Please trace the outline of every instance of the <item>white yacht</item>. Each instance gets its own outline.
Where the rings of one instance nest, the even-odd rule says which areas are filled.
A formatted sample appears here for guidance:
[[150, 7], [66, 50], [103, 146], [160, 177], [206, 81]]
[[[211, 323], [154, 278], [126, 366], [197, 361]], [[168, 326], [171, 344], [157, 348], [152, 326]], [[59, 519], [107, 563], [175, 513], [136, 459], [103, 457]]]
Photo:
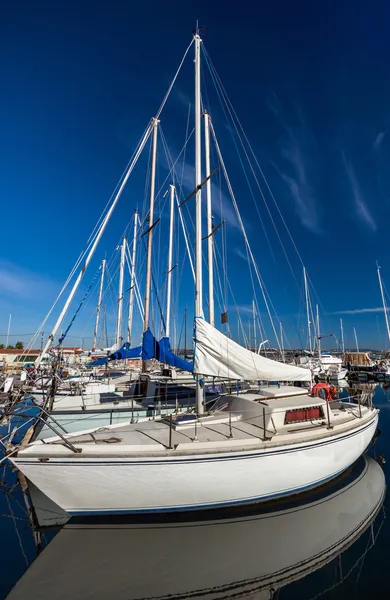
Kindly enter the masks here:
[[[255, 393], [221, 397], [212, 412], [202, 415], [184, 414], [158, 420], [108, 427], [36, 441], [22, 448], [10, 459], [37, 488], [70, 515], [81, 515], [205, 509], [268, 500], [322, 484], [347, 468], [364, 452], [374, 436], [378, 420], [378, 411], [369, 403], [362, 405], [328, 401], [308, 395], [301, 395], [265, 400]], [[198, 317], [196, 321], [196, 347], [194, 372], [238, 379], [307, 380], [308, 370], [273, 361], [243, 348]], [[253, 473], [261, 473], [261, 477], [254, 477]]]
[[[8, 595], [8, 600], [21, 600], [30, 597], [42, 600], [93, 599], [139, 600], [145, 598], [180, 600], [184, 598], [221, 600], [241, 598], [271, 600], [282, 590], [281, 597], [297, 597], [296, 590], [285, 587], [323, 567], [338, 557], [337, 568], [326, 571], [332, 578], [332, 592], [347, 597], [352, 584], [355, 590], [367, 554], [379, 535], [380, 542], [385, 543], [380, 529], [386, 515], [381, 514], [386, 488], [383, 470], [372, 458], [361, 458], [345, 476], [337, 479], [314, 496], [309, 493], [295, 497], [288, 502], [267, 504], [267, 508], [255, 507], [246, 510], [210, 513], [200, 521], [196, 514], [176, 520], [172, 514], [169, 520], [146, 519], [142, 522], [111, 519], [107, 522], [69, 522], [42, 551]], [[311, 581], [311, 597], [319, 597], [330, 580], [320, 576]], [[348, 550], [364, 534], [368, 540]]]
[[[292, 494], [322, 484], [350, 467], [369, 445], [376, 431], [379, 415], [369, 399], [363, 404], [331, 402], [305, 394], [266, 399], [260, 394], [232, 394], [220, 397], [211, 411], [204, 403], [204, 384], [207, 377], [236, 382], [311, 382], [311, 370], [269, 359], [244, 348], [222, 333], [203, 318], [202, 279], [202, 222], [201, 199], [202, 178], [201, 159], [201, 117], [200, 70], [201, 40], [198, 32], [193, 35], [195, 58], [195, 190], [190, 197], [195, 196], [195, 270], [194, 364], [196, 413], [180, 414], [144, 422], [112, 425], [71, 434], [59, 433], [55, 436], [24, 445], [9, 457], [11, 462], [49, 499], [70, 515], [95, 515], [198, 510], [259, 502]], [[150, 122], [127, 171], [109, 208], [61, 313], [43, 349], [43, 354], [51, 344], [134, 165], [149, 137], [153, 139], [149, 220], [143, 347], [149, 328], [152, 241], [157, 132], [164, 100], [155, 118]], [[234, 197], [216, 137], [215, 148], [229, 189]], [[177, 361], [165, 343], [164, 357]], [[213, 234], [210, 214], [208, 241]], [[207, 182], [212, 175], [207, 164]], [[248, 252], [250, 247], [245, 235]]]

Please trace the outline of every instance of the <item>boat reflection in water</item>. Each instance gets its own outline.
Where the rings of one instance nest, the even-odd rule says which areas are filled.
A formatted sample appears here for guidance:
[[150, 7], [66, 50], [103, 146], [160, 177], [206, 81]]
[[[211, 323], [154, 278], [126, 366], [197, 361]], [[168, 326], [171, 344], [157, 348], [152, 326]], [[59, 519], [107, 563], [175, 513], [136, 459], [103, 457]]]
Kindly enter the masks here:
[[[205, 519], [195, 521], [198, 515], [179, 515], [174, 523], [171, 516], [149, 515], [147, 523], [143, 520], [99, 522], [82, 523], [71, 521], [61, 530], [35, 561], [9, 595], [9, 600], [31, 597], [43, 599], [82, 598], [149, 599], [186, 597], [219, 599], [245, 597], [264, 599], [273, 598], [276, 591], [320, 568], [346, 550], [372, 524], [383, 503], [385, 492], [385, 481], [382, 469], [372, 458], [363, 457], [342, 476], [320, 489], [295, 498], [250, 508], [242, 508], [237, 511], [209, 512]], [[340, 574], [338, 582], [332, 581], [333, 586], [344, 583]], [[378, 533], [379, 523], [371, 528]]]

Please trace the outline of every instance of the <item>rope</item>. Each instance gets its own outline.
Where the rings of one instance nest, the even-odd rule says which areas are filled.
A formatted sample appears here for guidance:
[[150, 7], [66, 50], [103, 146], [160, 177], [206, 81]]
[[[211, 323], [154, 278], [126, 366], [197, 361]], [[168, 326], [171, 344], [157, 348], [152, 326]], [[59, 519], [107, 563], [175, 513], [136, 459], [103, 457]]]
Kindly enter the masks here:
[[100, 266], [99, 268], [96, 272], [87, 290], [76, 311], [73, 317], [64, 333], [60, 336], [57, 348], [59, 348], [63, 342], [66, 336], [71, 328], [84, 303], [100, 271]]

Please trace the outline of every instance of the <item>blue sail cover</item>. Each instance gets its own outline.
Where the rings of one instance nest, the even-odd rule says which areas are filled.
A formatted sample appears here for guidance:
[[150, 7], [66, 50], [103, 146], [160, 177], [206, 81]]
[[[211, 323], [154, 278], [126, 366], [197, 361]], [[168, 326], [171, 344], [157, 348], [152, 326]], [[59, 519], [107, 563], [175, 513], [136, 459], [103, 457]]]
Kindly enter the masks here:
[[122, 347], [113, 353], [109, 356], [109, 360], [120, 360], [140, 358], [142, 354], [142, 347], [140, 346], [133, 348], [130, 347], [130, 343], [126, 342]]
[[108, 357], [102, 357], [88, 364], [87, 366], [100, 366], [106, 364]]
[[157, 344], [156, 353], [156, 357], [160, 362], [165, 363], [169, 365], [186, 371], [193, 372], [193, 364], [175, 355], [171, 350], [169, 337], [163, 337]]
[[149, 328], [143, 333], [142, 348], [142, 360], [150, 360], [154, 358], [157, 358], [156, 354], [157, 342]]
[[98, 366], [103, 365], [110, 361], [140, 358], [144, 360], [150, 360], [154, 358], [161, 362], [189, 372], [193, 372], [193, 364], [179, 357], [172, 352], [170, 345], [170, 341], [168, 337], [163, 337], [158, 343], [149, 328], [143, 335], [142, 347], [140, 346], [134, 348], [130, 348], [130, 344], [127, 342], [118, 350], [107, 357], [103, 357], [89, 364], [89, 366]]
[[105, 364], [110, 361], [130, 359], [141, 358], [142, 354], [142, 347], [140, 346], [131, 349], [128, 341], [122, 347], [115, 352], [105, 357], [102, 357], [88, 364], [88, 366], [100, 366]]

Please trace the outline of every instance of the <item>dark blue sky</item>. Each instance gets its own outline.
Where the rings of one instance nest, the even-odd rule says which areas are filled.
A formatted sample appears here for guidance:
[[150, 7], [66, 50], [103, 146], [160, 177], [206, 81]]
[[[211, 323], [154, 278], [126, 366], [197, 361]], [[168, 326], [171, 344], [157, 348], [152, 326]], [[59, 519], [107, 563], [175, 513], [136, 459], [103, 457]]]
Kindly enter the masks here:
[[[390, 215], [390, 177], [387, 165], [390, 157], [390, 42], [388, 36], [390, 9], [386, 2], [241, 2], [231, 5], [225, 2], [74, 2], [70, 0], [32, 3], [24, 1], [3, 7], [0, 28], [1, 71], [0, 118], [0, 185], [2, 225], [2, 250], [0, 260], [0, 333], [6, 331], [9, 312], [13, 315], [13, 333], [35, 331], [84, 245], [146, 125], [157, 108], [189, 42], [196, 18], [204, 25], [203, 41], [254, 149], [320, 299], [324, 332], [338, 332], [339, 312], [358, 312], [343, 315], [346, 343], [352, 345], [352, 328], [355, 324], [362, 345], [385, 346], [385, 329], [374, 261], [380, 261], [384, 280], [390, 287], [390, 267], [387, 226]], [[209, 103], [215, 126], [226, 146], [225, 157], [256, 259], [274, 305], [294, 346], [302, 336], [302, 266], [279, 220], [277, 225], [299, 285], [296, 285], [258, 191], [255, 205], [245, 181], [210, 79], [205, 81], [204, 100]], [[188, 100], [193, 95], [191, 54], [161, 123], [172, 154], [177, 153], [184, 141]], [[85, 283], [86, 288], [105, 252], [110, 256], [136, 205], [143, 206], [147, 153], [126, 192]], [[243, 307], [243, 319], [253, 296], [247, 267], [239, 255], [239, 233], [235, 227], [227, 229], [229, 279], [238, 305]], [[74, 336], [90, 336], [93, 298], [75, 327]], [[192, 305], [191, 280], [182, 276], [177, 309]], [[162, 154], [159, 160], [159, 183], [167, 176]], [[259, 219], [259, 212], [274, 252], [272, 257]], [[158, 252], [155, 267], [163, 273], [165, 263]], [[162, 237], [168, 220], [162, 218]], [[159, 252], [166, 252], [160, 238]], [[259, 295], [260, 311], [265, 311]]]

